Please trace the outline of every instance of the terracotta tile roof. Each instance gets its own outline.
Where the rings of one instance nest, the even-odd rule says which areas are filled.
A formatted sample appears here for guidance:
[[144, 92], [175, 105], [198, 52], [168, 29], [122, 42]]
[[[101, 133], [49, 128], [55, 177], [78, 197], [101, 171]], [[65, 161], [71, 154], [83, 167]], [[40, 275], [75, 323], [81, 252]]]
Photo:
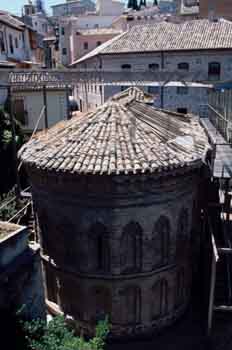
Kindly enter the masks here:
[[122, 33], [122, 30], [117, 29], [113, 28], [92, 28], [90, 29], [82, 29], [77, 31], [77, 33], [80, 33], [82, 35], [112, 35], [112, 34], [116, 35]]
[[25, 24], [9, 14], [10, 13], [0, 13], [0, 22], [4, 23], [5, 24], [18, 30], [23, 31], [23, 29], [25, 26]]
[[79, 174], [126, 174], [130, 173], [159, 172], [185, 167], [200, 166], [207, 142], [206, 135], [196, 118], [153, 108], [131, 97], [121, 100], [111, 100], [85, 116], [71, 119], [60, 123], [45, 132], [38, 133], [33, 139], [21, 148], [19, 155], [24, 164], [45, 170], [62, 173], [67, 172]]
[[120, 35], [105, 43], [75, 62], [73, 64], [77, 64], [97, 55], [140, 52], [151, 52], [168, 51], [189, 50], [232, 49], [232, 22], [221, 19], [217, 22], [209, 21], [207, 18], [202, 20], [195, 20], [179, 23], [163, 22], [152, 24], [134, 26], [128, 31]]
[[153, 96], [148, 93], [147, 93], [140, 89], [135, 86], [130, 86], [130, 87], [123, 91], [119, 93], [114, 95], [111, 99], [113, 101], [120, 101], [123, 103], [124, 100], [128, 99], [128, 97], [132, 97], [138, 101], [143, 102], [153, 102], [154, 100], [154, 96]]

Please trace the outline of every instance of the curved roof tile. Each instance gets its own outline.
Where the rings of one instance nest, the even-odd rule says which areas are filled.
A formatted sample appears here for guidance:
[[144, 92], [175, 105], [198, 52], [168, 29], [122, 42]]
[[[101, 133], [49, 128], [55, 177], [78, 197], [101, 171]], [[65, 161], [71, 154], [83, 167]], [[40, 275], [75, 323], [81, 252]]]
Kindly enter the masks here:
[[130, 173], [159, 172], [196, 164], [200, 165], [207, 143], [206, 135], [196, 118], [153, 108], [141, 102], [130, 96], [126, 99], [124, 94], [121, 100], [119, 96], [99, 107], [94, 111], [80, 118], [77, 117], [60, 123], [45, 132], [40, 132], [30, 141], [21, 148], [19, 155], [23, 162], [31, 166], [50, 171], [83, 174], [126, 174]]

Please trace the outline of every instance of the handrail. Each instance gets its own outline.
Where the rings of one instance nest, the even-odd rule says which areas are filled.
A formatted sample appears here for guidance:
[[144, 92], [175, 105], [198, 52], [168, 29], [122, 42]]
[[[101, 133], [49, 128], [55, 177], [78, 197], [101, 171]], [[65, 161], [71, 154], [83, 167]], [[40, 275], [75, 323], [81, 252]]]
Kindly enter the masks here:
[[[38, 128], [39, 124], [39, 123], [41, 119], [44, 114], [46, 106], [43, 106], [40, 113], [39, 118], [38, 118], [32, 134], [29, 140], [30, 142], [36, 132]], [[21, 161], [19, 165], [17, 170], [20, 171], [21, 167], [23, 163], [23, 161]]]
[[207, 105], [211, 110], [212, 108], [213, 113], [214, 111], [216, 115], [217, 114], [219, 118], [223, 119], [224, 121], [228, 123], [230, 121], [228, 120], [221, 115], [217, 110], [212, 107], [212, 105], [208, 104]]
[[32, 202], [30, 200], [26, 205], [15, 214], [11, 219], [7, 221], [9, 223], [13, 221], [11, 220], [13, 220], [23, 211], [30, 205], [31, 205]]
[[[4, 209], [6, 207], [16, 199], [16, 196], [14, 196], [14, 197], [9, 200], [9, 201], [5, 203], [0, 206], [0, 210]], [[21, 191], [24, 192], [26, 192], [29, 188], [30, 190], [30, 186], [29, 186], [25, 189]]]

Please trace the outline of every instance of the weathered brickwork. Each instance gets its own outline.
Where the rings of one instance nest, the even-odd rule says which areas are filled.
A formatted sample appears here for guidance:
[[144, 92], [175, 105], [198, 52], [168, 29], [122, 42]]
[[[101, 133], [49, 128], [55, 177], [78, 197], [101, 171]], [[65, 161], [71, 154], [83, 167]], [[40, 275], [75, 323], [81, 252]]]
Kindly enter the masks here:
[[192, 251], [191, 244], [198, 218], [197, 192], [199, 180], [198, 171], [187, 171], [179, 170], [165, 176], [152, 175], [108, 176], [74, 176], [70, 174], [57, 176], [30, 169], [34, 201], [40, 226], [40, 236], [48, 299], [58, 305], [65, 314], [73, 317], [84, 331], [92, 334], [96, 321], [108, 313], [112, 326], [112, 335], [117, 336], [125, 336], [150, 332], [170, 324], [182, 314], [188, 304], [191, 291]]

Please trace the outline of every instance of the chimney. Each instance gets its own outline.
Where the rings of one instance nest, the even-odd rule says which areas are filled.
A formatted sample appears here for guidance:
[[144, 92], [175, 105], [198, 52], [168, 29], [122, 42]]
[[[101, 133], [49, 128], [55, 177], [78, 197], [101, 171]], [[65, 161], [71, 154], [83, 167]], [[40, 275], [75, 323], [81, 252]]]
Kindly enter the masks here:
[[209, 0], [208, 5], [208, 17], [209, 21], [213, 22], [217, 22], [217, 18], [215, 8], [215, 4], [214, 2], [216, 1], [212, 0]]

